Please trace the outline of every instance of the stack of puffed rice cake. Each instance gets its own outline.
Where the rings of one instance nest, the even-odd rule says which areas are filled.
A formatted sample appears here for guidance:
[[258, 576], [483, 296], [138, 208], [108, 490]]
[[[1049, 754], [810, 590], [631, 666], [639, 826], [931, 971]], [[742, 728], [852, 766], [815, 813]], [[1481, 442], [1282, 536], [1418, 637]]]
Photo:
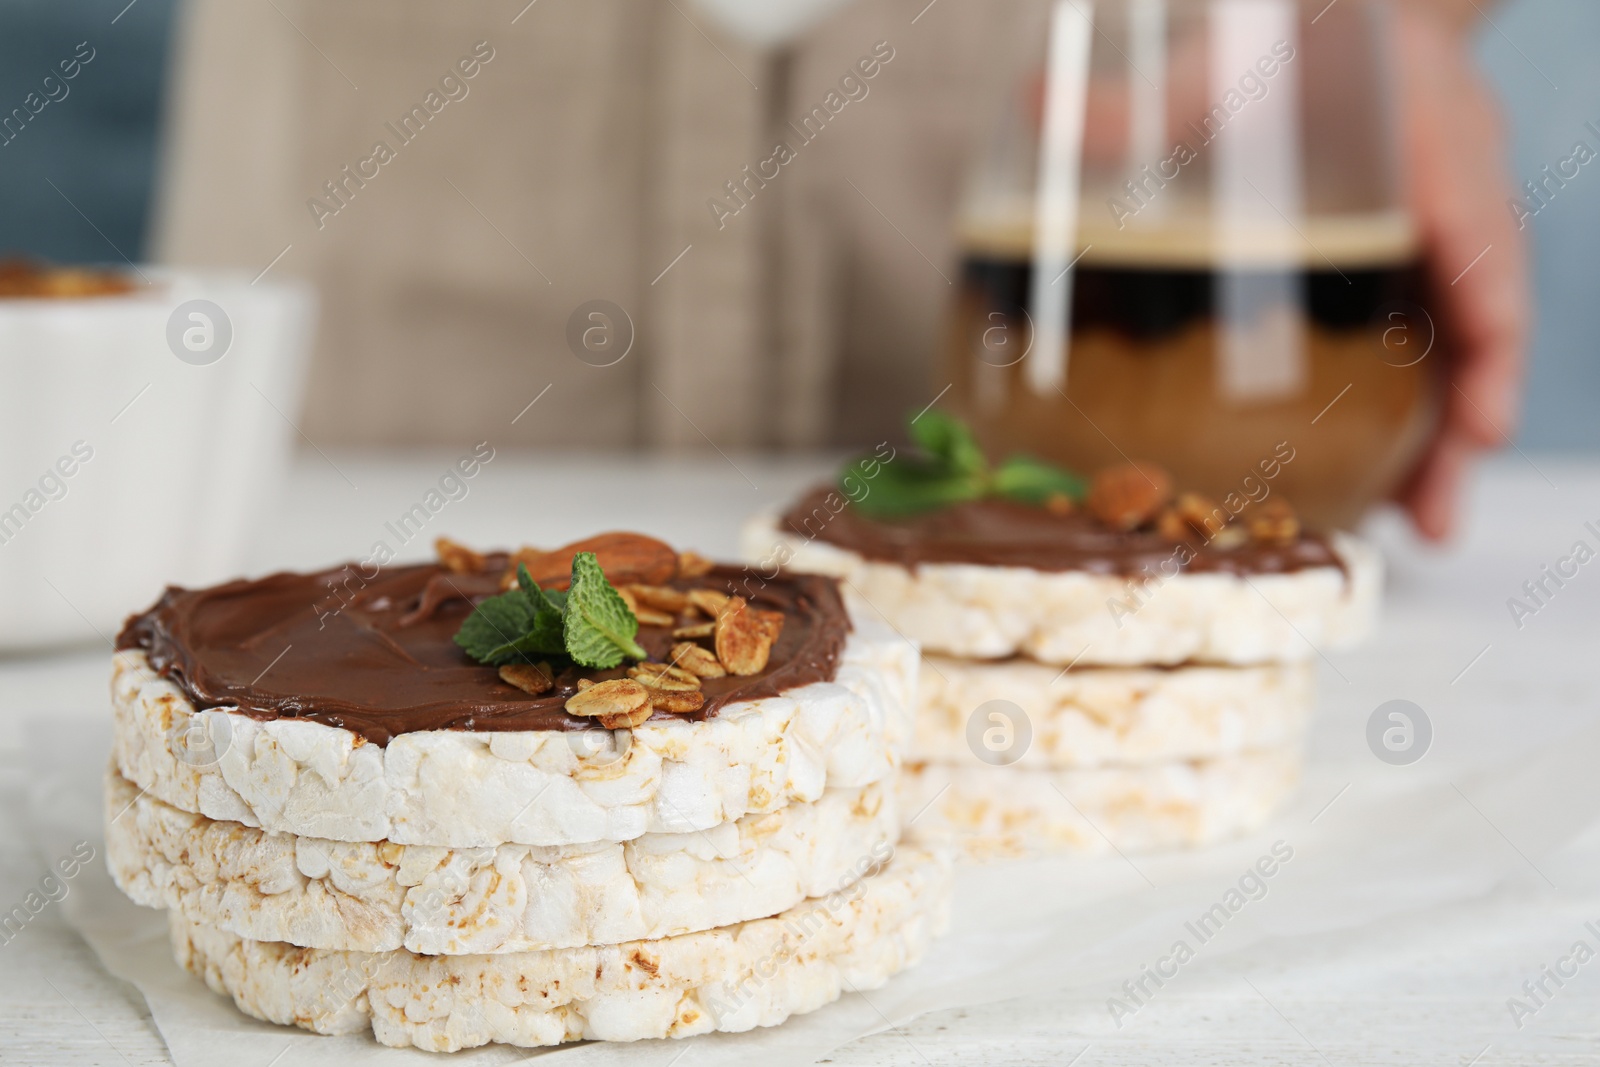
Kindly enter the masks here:
[[912, 756], [900, 778], [909, 836], [923, 840], [954, 834], [972, 856], [1009, 856], [1056, 849], [1133, 851], [1202, 845], [1256, 828], [1290, 794], [1300, 775], [1319, 653], [1357, 643], [1373, 625], [1381, 590], [1381, 559], [1371, 546], [1342, 533], [1327, 539], [1340, 564], [1282, 573], [1187, 573], [1130, 593], [1128, 578], [1101, 570], [1048, 570], [954, 562], [903, 563], [872, 558], [784, 525], [779, 516], [766, 513], [745, 524], [742, 546], [748, 560], [782, 560], [787, 569], [839, 577], [853, 611], [885, 621], [923, 653]]
[[850, 633], [833, 679], [726, 706], [706, 721], [650, 720], [629, 729], [573, 732], [428, 730], [399, 734], [380, 747], [350, 731], [299, 718], [261, 720], [225, 708], [200, 710], [136, 648], [116, 652], [112, 682], [115, 741], [105, 798], [108, 861], [117, 885], [139, 904], [167, 909], [176, 960], [253, 1017], [327, 1034], [371, 1031], [382, 1044], [448, 1051], [497, 1042], [536, 1047], [583, 1039], [626, 1041], [768, 1027], [852, 991], [874, 988], [919, 959], [948, 920], [950, 854], [901, 844], [895, 774], [903, 759], [917, 669], [916, 653], [880, 625], [864, 624]]

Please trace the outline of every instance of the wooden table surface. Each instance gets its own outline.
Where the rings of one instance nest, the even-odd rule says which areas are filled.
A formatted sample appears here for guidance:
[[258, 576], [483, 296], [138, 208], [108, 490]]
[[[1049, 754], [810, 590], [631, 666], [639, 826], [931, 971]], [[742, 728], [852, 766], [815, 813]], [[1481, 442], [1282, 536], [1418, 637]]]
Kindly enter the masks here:
[[[1118, 1030], [1107, 1015], [1107, 989], [1070, 997], [1036, 996], [934, 1014], [836, 1050], [828, 1061], [839, 1064], [1442, 1064], [1593, 1064], [1600, 1060], [1600, 961], [1582, 966], [1518, 1025], [1507, 1004], [1582, 939], [1600, 949], [1586, 922], [1600, 926], [1600, 833], [1591, 832], [1525, 877], [1512, 878], [1484, 898], [1392, 917], [1365, 929], [1296, 940], [1291, 951], [1271, 942], [1195, 965]], [[1334, 658], [1344, 682], [1323, 671], [1312, 761], [1362, 759], [1366, 716], [1382, 701], [1401, 696], [1430, 710], [1441, 760], [1489, 760], [1570, 734], [1599, 714], [1600, 564], [1585, 568], [1519, 630], [1506, 601], [1587, 533], [1584, 522], [1600, 519], [1600, 463], [1512, 455], [1492, 463], [1474, 493], [1467, 536], [1446, 555], [1419, 549], [1387, 520], [1373, 526], [1393, 565], [1384, 625], [1368, 648]], [[827, 466], [821, 460], [776, 462], [753, 457], [637, 462], [503, 457], [434, 530], [481, 543], [555, 543], [594, 529], [643, 527], [713, 554], [732, 554], [737, 518], [796, 490]], [[49, 907], [0, 947], [0, 1064], [162, 1064], [170, 1061], [138, 993], [109, 976], [55, 907]], [[285, 501], [262, 531], [249, 569], [307, 566], [362, 554], [386, 518], [404, 511], [450, 459], [442, 453], [395, 458], [334, 454], [342, 476], [314, 453], [298, 461]], [[106, 649], [87, 645], [50, 655], [0, 659], [0, 912], [21, 901], [47, 869], [31, 843], [24, 809], [31, 765], [20, 723], [34, 716], [82, 717], [88, 730], [104, 730]], [[241, 1048], [233, 1064], [268, 1066], [278, 1048]], [[1517, 847], [1486, 832], [1484, 848]]]

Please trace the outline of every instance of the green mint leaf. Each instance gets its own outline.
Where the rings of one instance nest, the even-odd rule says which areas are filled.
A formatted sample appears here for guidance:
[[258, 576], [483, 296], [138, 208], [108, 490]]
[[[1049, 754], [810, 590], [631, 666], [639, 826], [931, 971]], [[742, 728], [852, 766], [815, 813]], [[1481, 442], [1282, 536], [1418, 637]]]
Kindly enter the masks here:
[[979, 475], [953, 475], [932, 465], [905, 458], [881, 465], [876, 477], [866, 482], [866, 493], [855, 499], [851, 506], [867, 517], [882, 518], [903, 517], [982, 498], [986, 490], [985, 479]]
[[565, 653], [561, 612], [528, 577], [525, 568], [519, 566], [519, 588], [489, 598], [477, 605], [454, 636], [455, 642], [474, 660], [491, 666], [526, 660], [536, 655], [559, 655]]
[[592, 552], [579, 552], [573, 558], [570, 586], [565, 604], [564, 621], [565, 652], [577, 663], [587, 667], [605, 669], [618, 666], [625, 657], [643, 660], [649, 654], [634, 641], [638, 628], [638, 621], [621, 596], [610, 584]]
[[581, 553], [574, 559], [572, 587], [569, 591], [543, 590], [532, 579], [524, 565], [518, 564], [517, 587], [478, 603], [453, 638], [468, 655], [482, 664], [497, 665], [528, 660], [535, 656], [568, 656], [582, 666], [605, 668], [617, 666], [625, 655], [642, 660], [647, 653], [634, 642], [639, 623], [601, 571], [593, 553]]
[[1004, 461], [994, 472], [991, 478], [991, 489], [994, 495], [1008, 499], [1035, 505], [1043, 504], [1052, 496], [1059, 494], [1080, 503], [1087, 494], [1087, 484], [1083, 478], [1068, 470], [1025, 455], [1015, 455]]
[[518, 588], [523, 592], [531, 595], [542, 591], [532, 579], [524, 563], [518, 561], [516, 575]]
[[912, 440], [931, 456], [935, 466], [957, 476], [980, 476], [988, 471], [988, 464], [983, 452], [965, 424], [956, 418], [936, 409], [928, 409], [908, 425]]
[[1072, 471], [1026, 455], [1015, 455], [993, 469], [966, 424], [953, 416], [930, 407], [909, 424], [910, 436], [923, 452], [922, 456], [894, 457], [886, 461], [864, 456], [848, 464], [841, 473], [837, 485], [858, 512], [869, 518], [897, 519], [992, 496], [1038, 506], [1059, 495], [1080, 503], [1087, 494], [1087, 482]]
[[524, 564], [518, 563], [518, 587], [527, 597], [533, 609], [532, 624], [522, 642], [532, 646], [533, 650], [554, 654], [565, 653], [563, 611], [565, 603], [565, 594], [553, 590], [549, 591], [543, 590], [532, 580]]

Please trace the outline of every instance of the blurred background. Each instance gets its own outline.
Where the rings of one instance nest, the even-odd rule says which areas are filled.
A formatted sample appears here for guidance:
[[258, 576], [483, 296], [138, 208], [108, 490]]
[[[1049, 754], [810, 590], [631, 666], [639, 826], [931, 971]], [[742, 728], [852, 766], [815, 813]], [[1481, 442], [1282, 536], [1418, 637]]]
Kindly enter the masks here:
[[[322, 296], [301, 430], [318, 445], [451, 445], [484, 437], [487, 424], [507, 446], [787, 448], [858, 445], [895, 435], [905, 412], [926, 404], [958, 260], [952, 221], [966, 174], [1047, 5], [1036, 0], [871, 0], [737, 5], [726, 0], [474, 0], [451, 4], [277, 0], [87, 0], [69, 5], [9, 0], [0, 6], [0, 111], [22, 103], [59, 61], [85, 45], [92, 54], [66, 96], [10, 131], [0, 154], [0, 249], [72, 263], [154, 262], [310, 280]], [[1600, 362], [1592, 357], [1600, 310], [1588, 291], [1600, 259], [1600, 182], [1578, 179], [1528, 222], [1536, 297], [1528, 390], [1516, 440], [1527, 449], [1591, 450], [1600, 446]], [[1514, 0], [1468, 12], [1476, 55], [1498, 91], [1510, 129], [1510, 173], [1519, 185], [1568, 154], [1598, 110], [1600, 7], [1582, 0]], [[880, 41], [881, 72], [773, 181], [750, 180], [780, 130], [807, 113]], [[589, 301], [609, 301], [627, 356], [609, 367], [573, 358], [568, 324]], [[551, 400], [507, 428], [505, 421], [548, 385]], [[369, 162], [377, 140], [393, 145], [393, 159]], [[404, 123], [430, 92], [444, 103]]]

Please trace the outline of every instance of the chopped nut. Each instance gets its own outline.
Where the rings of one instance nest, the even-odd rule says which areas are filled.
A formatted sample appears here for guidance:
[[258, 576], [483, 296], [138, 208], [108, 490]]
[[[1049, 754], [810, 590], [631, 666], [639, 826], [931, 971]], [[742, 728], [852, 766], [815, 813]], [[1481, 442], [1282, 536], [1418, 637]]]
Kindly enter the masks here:
[[1224, 550], [1232, 550], [1243, 546], [1249, 539], [1249, 533], [1243, 526], [1231, 525], [1219, 531], [1210, 541], [1210, 546]]
[[597, 717], [606, 728], [614, 729], [623, 726], [634, 726], [648, 718], [651, 708], [650, 693], [640, 682], [629, 679], [612, 679], [584, 687], [580, 685], [580, 691], [566, 700], [565, 709], [570, 714], [582, 717]]
[[1179, 495], [1176, 504], [1176, 510], [1182, 519], [1196, 532], [1210, 539], [1228, 525], [1232, 517], [1228, 511], [1210, 498], [1198, 493], [1186, 492]]
[[1171, 477], [1160, 467], [1145, 461], [1111, 467], [1099, 472], [1093, 480], [1087, 503], [1088, 510], [1105, 525], [1117, 530], [1131, 530], [1154, 518], [1172, 496]]
[[576, 686], [580, 692], [594, 686], [595, 684], [592, 680], [585, 678], [581, 678], [577, 680]]
[[447, 571], [456, 574], [476, 573], [484, 569], [486, 559], [484, 555], [446, 537], [438, 537], [435, 542], [435, 550], [440, 563]]
[[686, 594], [679, 590], [670, 587], [635, 584], [626, 587], [638, 603], [648, 608], [674, 615], [685, 611], [689, 606], [689, 600]]
[[[728, 673], [713, 653], [701, 646], [688, 642], [681, 642], [674, 645], [671, 651], [670, 660], [672, 664], [701, 678], [712, 678], [724, 676]], [[708, 623], [708, 628], [715, 625]]]
[[715, 622], [704, 622], [675, 628], [672, 632], [672, 636], [677, 639], [684, 640], [707, 638], [714, 634]]
[[698, 711], [705, 705], [705, 694], [698, 690], [667, 690], [651, 688], [650, 693], [651, 704], [654, 709], [671, 712], [684, 713]]
[[728, 595], [717, 590], [706, 588], [692, 589], [687, 593], [687, 597], [691, 604], [707, 615], [715, 618], [730, 599]]
[[717, 656], [729, 673], [744, 676], [757, 674], [765, 668], [772, 648], [782, 628], [784, 618], [782, 613], [751, 608], [743, 597], [731, 597], [717, 615], [714, 642]]
[[679, 691], [698, 690], [701, 685], [700, 678], [692, 672], [667, 663], [649, 662], [641, 662], [630, 668], [628, 672], [629, 676], [647, 687], [664, 690]]
[[546, 692], [554, 687], [553, 672], [549, 662], [541, 662], [537, 664], [515, 663], [501, 666], [498, 673], [502, 680], [531, 695], [538, 695]]
[[1246, 523], [1251, 537], [1262, 543], [1276, 545], [1290, 545], [1299, 537], [1300, 531], [1299, 521], [1291, 505], [1281, 498], [1274, 498], [1263, 502], [1249, 512]]
[[715, 565], [712, 561], [692, 551], [686, 551], [679, 554], [677, 564], [677, 573], [679, 577], [688, 578], [694, 578], [703, 576], [711, 571]]

